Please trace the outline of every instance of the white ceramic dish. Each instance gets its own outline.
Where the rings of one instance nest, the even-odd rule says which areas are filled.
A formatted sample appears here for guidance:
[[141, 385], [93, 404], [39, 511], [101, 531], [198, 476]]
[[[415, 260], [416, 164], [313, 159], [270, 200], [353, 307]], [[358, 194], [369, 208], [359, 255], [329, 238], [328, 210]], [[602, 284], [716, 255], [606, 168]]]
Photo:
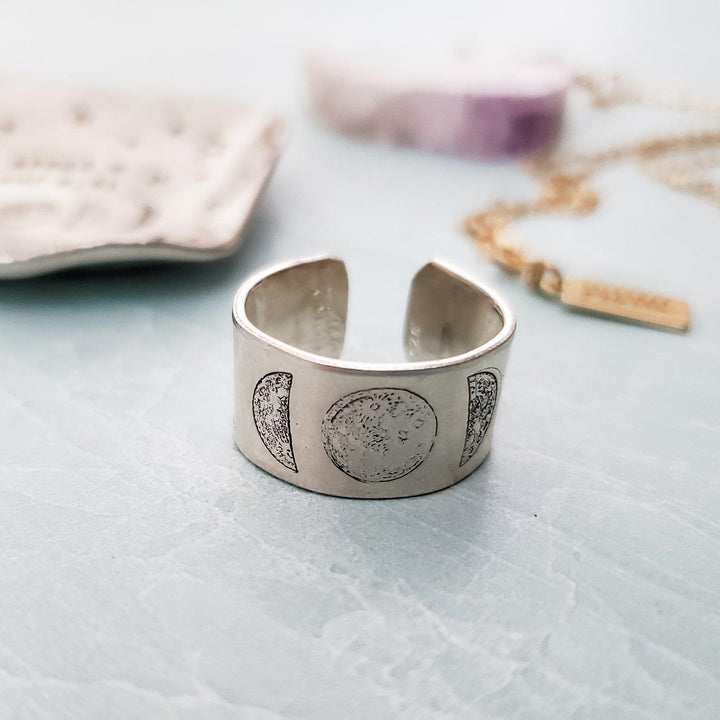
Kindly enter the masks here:
[[198, 100], [124, 96], [35, 82], [0, 80], [0, 278], [30, 277], [80, 265], [152, 260], [213, 260], [233, 253], [240, 244], [241, 232], [281, 152], [285, 134], [284, 123], [276, 117], [234, 103]]

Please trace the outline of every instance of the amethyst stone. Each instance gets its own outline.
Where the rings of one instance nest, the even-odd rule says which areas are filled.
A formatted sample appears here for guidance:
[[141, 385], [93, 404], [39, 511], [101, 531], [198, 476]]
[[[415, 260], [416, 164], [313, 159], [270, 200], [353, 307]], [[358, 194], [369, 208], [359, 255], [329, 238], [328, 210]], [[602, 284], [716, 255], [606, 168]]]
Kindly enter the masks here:
[[315, 55], [307, 67], [312, 102], [319, 116], [327, 123], [343, 132], [371, 139], [443, 153], [474, 158], [512, 157], [549, 151], [558, 138], [562, 127], [566, 93], [570, 77], [567, 67], [559, 61], [543, 58], [478, 55], [435, 62], [409, 63], [406, 58], [396, 63], [376, 61], [360, 62], [328, 55]]

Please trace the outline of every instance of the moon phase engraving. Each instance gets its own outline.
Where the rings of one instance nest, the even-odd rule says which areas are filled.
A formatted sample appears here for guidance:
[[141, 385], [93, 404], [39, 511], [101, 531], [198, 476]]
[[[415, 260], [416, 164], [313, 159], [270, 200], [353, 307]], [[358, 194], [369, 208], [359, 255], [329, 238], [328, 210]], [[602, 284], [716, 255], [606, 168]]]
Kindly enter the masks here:
[[252, 401], [254, 422], [259, 435], [263, 443], [272, 456], [281, 464], [294, 472], [298, 472], [293, 450], [289, 409], [290, 392], [292, 383], [292, 374], [285, 372], [274, 372], [266, 375], [259, 380], [255, 388]]
[[416, 469], [428, 456], [433, 446], [437, 432], [437, 418], [433, 409], [424, 398], [408, 390], [393, 388], [373, 388], [347, 394], [338, 400], [328, 409], [322, 423], [323, 442], [326, 453], [335, 466], [350, 477], [363, 483], [392, 481], [404, 476]]
[[484, 438], [491, 422], [497, 401], [498, 389], [498, 380], [494, 373], [487, 371], [483, 371], [467, 377], [469, 397], [467, 425], [465, 442], [460, 462], [460, 467], [466, 464], [473, 456], [478, 449]]

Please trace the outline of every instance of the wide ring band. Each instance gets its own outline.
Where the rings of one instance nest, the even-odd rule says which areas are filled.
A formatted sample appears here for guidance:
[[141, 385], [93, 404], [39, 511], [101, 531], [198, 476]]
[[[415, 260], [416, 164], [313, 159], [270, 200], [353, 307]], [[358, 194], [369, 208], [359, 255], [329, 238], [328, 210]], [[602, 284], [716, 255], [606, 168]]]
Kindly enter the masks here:
[[321, 257], [292, 262], [260, 272], [243, 283], [235, 297], [233, 307], [234, 333], [235, 443], [249, 460], [282, 480], [316, 492], [354, 498], [394, 498], [428, 493], [453, 485], [477, 468], [489, 453], [497, 405], [515, 325], [513, 314], [495, 293], [437, 261], [423, 266], [412, 282], [406, 318], [405, 345], [408, 362], [397, 364], [360, 363], [338, 359], [344, 340], [349, 280], [343, 262], [335, 257]]

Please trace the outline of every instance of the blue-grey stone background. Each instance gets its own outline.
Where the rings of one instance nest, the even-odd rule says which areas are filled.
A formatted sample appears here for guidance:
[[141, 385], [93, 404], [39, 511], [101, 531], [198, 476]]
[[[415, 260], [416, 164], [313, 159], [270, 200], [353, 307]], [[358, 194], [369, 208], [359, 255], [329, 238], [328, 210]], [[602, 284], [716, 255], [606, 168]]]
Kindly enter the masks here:
[[[600, 211], [585, 219], [542, 218], [513, 228], [526, 245], [569, 272], [684, 297], [693, 305], [694, 327], [686, 337], [574, 315], [526, 290], [482, 259], [459, 231], [461, 217], [495, 198], [528, 197], [535, 186], [514, 164], [481, 164], [367, 145], [336, 136], [315, 124], [306, 109], [299, 58], [316, 43], [449, 46], [459, 41], [545, 47], [561, 52], [579, 66], [621, 70], [652, 87], [683, 87], [719, 97], [718, 3], [610, 0], [602, 3], [366, 0], [362, 3], [189, 1], [0, 2], [0, 73], [51, 77], [121, 89], [226, 95], [280, 110], [292, 121], [292, 140], [237, 256], [223, 262], [73, 274], [0, 284], [0, 718], [11, 720], [159, 719], [324, 720], [526, 720], [713, 720], [720, 716], [720, 386], [720, 211], [712, 203], [671, 192], [628, 167], [605, 172], [594, 183], [603, 196]], [[413, 272], [431, 257], [443, 257], [499, 289], [517, 313], [518, 331], [500, 405], [492, 458], [469, 479], [442, 494], [400, 501], [364, 502], [318, 496], [286, 485], [252, 466], [232, 447], [231, 298], [244, 276], [267, 263], [320, 252], [336, 252], [348, 261], [352, 286], [347, 357], [399, 359], [404, 299]], [[601, 115], [574, 101], [568, 141], [580, 150], [689, 124], [675, 115], [627, 109]]]

